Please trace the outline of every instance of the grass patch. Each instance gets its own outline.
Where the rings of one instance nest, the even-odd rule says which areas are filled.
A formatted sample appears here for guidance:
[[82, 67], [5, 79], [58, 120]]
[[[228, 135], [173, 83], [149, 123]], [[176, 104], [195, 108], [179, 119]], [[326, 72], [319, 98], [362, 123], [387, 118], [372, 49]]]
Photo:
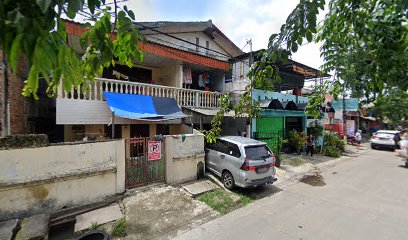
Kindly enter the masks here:
[[99, 226], [97, 222], [92, 222], [89, 228], [88, 227], [88, 231], [92, 231], [100, 229], [99, 228]]
[[125, 218], [121, 218], [114, 223], [112, 227], [112, 231], [111, 233], [112, 237], [125, 237], [127, 235], [126, 232], [126, 222]]
[[204, 202], [209, 206], [223, 215], [233, 210], [244, 206], [252, 202], [255, 198], [255, 194], [247, 196], [242, 194], [237, 194], [224, 191], [220, 189], [216, 189], [212, 191], [207, 192], [202, 195], [198, 197], [198, 200]]
[[284, 162], [289, 165], [295, 167], [303, 165], [305, 162], [305, 161], [299, 158], [292, 158], [288, 159], [284, 159], [286, 160]]
[[101, 226], [96, 222], [92, 222], [90, 226], [88, 228], [81, 231], [75, 232], [74, 235], [75, 238], [78, 237], [83, 234], [90, 231], [100, 230], [101, 228]]

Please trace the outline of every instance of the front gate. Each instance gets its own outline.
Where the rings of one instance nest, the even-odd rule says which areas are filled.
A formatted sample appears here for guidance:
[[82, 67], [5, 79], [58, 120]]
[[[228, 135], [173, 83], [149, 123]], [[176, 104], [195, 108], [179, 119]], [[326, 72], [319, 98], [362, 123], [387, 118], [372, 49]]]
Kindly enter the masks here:
[[[126, 188], [132, 188], [141, 186], [146, 185], [152, 183], [163, 182], [165, 179], [165, 166], [163, 146], [162, 142], [155, 141], [150, 138], [141, 137], [139, 138], [131, 138], [126, 140]], [[158, 159], [158, 154], [157, 150], [158, 146], [162, 156]], [[150, 155], [149, 152], [149, 142], [150, 144]]]

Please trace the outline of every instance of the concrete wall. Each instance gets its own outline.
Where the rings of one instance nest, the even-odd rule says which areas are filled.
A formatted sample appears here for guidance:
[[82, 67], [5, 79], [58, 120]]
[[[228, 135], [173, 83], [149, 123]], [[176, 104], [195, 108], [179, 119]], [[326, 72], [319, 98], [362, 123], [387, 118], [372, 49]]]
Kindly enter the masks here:
[[[308, 99], [306, 97], [298, 96], [298, 97], [294, 95], [268, 91], [258, 90], [259, 89], [254, 89], [252, 92], [252, 98], [258, 101], [266, 100], [277, 99], [282, 102], [283, 101], [292, 101], [296, 103], [308, 103]], [[296, 98], [297, 98], [297, 102], [296, 102]]]
[[0, 151], [0, 161], [3, 165], [0, 169], [0, 221], [5, 219], [43, 212], [50, 212], [69, 207], [100, 201], [107, 197], [125, 191], [125, 143], [123, 139], [118, 141], [98, 142], [89, 143], [56, 145], [47, 147], [6, 150]]
[[181, 124], [177, 125], [170, 125], [169, 128], [169, 134], [172, 135], [187, 134], [191, 134], [193, 131], [191, 127], [184, 124]]
[[160, 67], [159, 79], [158, 83], [162, 85], [176, 87], [181, 88], [182, 86], [182, 65], [178, 63], [179, 64], [170, 64], [166, 65], [161, 68]]
[[184, 135], [171, 135], [165, 136], [164, 140], [166, 168], [166, 183], [172, 184], [184, 182], [197, 179], [197, 165], [201, 162], [202, 166], [205, 167], [204, 160], [205, 155], [204, 148], [204, 134], [186, 134]]

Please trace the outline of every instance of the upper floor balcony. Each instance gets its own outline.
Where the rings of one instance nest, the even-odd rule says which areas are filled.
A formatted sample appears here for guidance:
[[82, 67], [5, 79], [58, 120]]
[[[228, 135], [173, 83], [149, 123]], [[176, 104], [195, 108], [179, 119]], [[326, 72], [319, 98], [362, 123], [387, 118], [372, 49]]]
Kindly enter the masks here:
[[110, 92], [126, 94], [134, 94], [151, 96], [155, 97], [174, 98], [179, 106], [207, 108], [219, 108], [218, 100], [222, 94], [217, 92], [213, 92], [181, 88], [166, 86], [142, 83], [102, 78], [96, 78], [93, 82], [87, 86], [87, 90], [79, 88], [77, 91], [73, 88], [68, 92], [64, 92], [62, 85], [58, 90], [57, 99], [84, 100], [105, 101], [103, 92]]

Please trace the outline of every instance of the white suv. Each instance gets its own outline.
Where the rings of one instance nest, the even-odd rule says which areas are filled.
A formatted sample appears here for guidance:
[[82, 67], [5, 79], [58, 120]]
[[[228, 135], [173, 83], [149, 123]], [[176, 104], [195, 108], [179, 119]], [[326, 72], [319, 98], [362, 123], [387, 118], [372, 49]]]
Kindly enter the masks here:
[[387, 130], [379, 130], [373, 135], [370, 141], [372, 149], [383, 148], [395, 149], [395, 143], [394, 138], [395, 134], [399, 133], [399, 131]]

